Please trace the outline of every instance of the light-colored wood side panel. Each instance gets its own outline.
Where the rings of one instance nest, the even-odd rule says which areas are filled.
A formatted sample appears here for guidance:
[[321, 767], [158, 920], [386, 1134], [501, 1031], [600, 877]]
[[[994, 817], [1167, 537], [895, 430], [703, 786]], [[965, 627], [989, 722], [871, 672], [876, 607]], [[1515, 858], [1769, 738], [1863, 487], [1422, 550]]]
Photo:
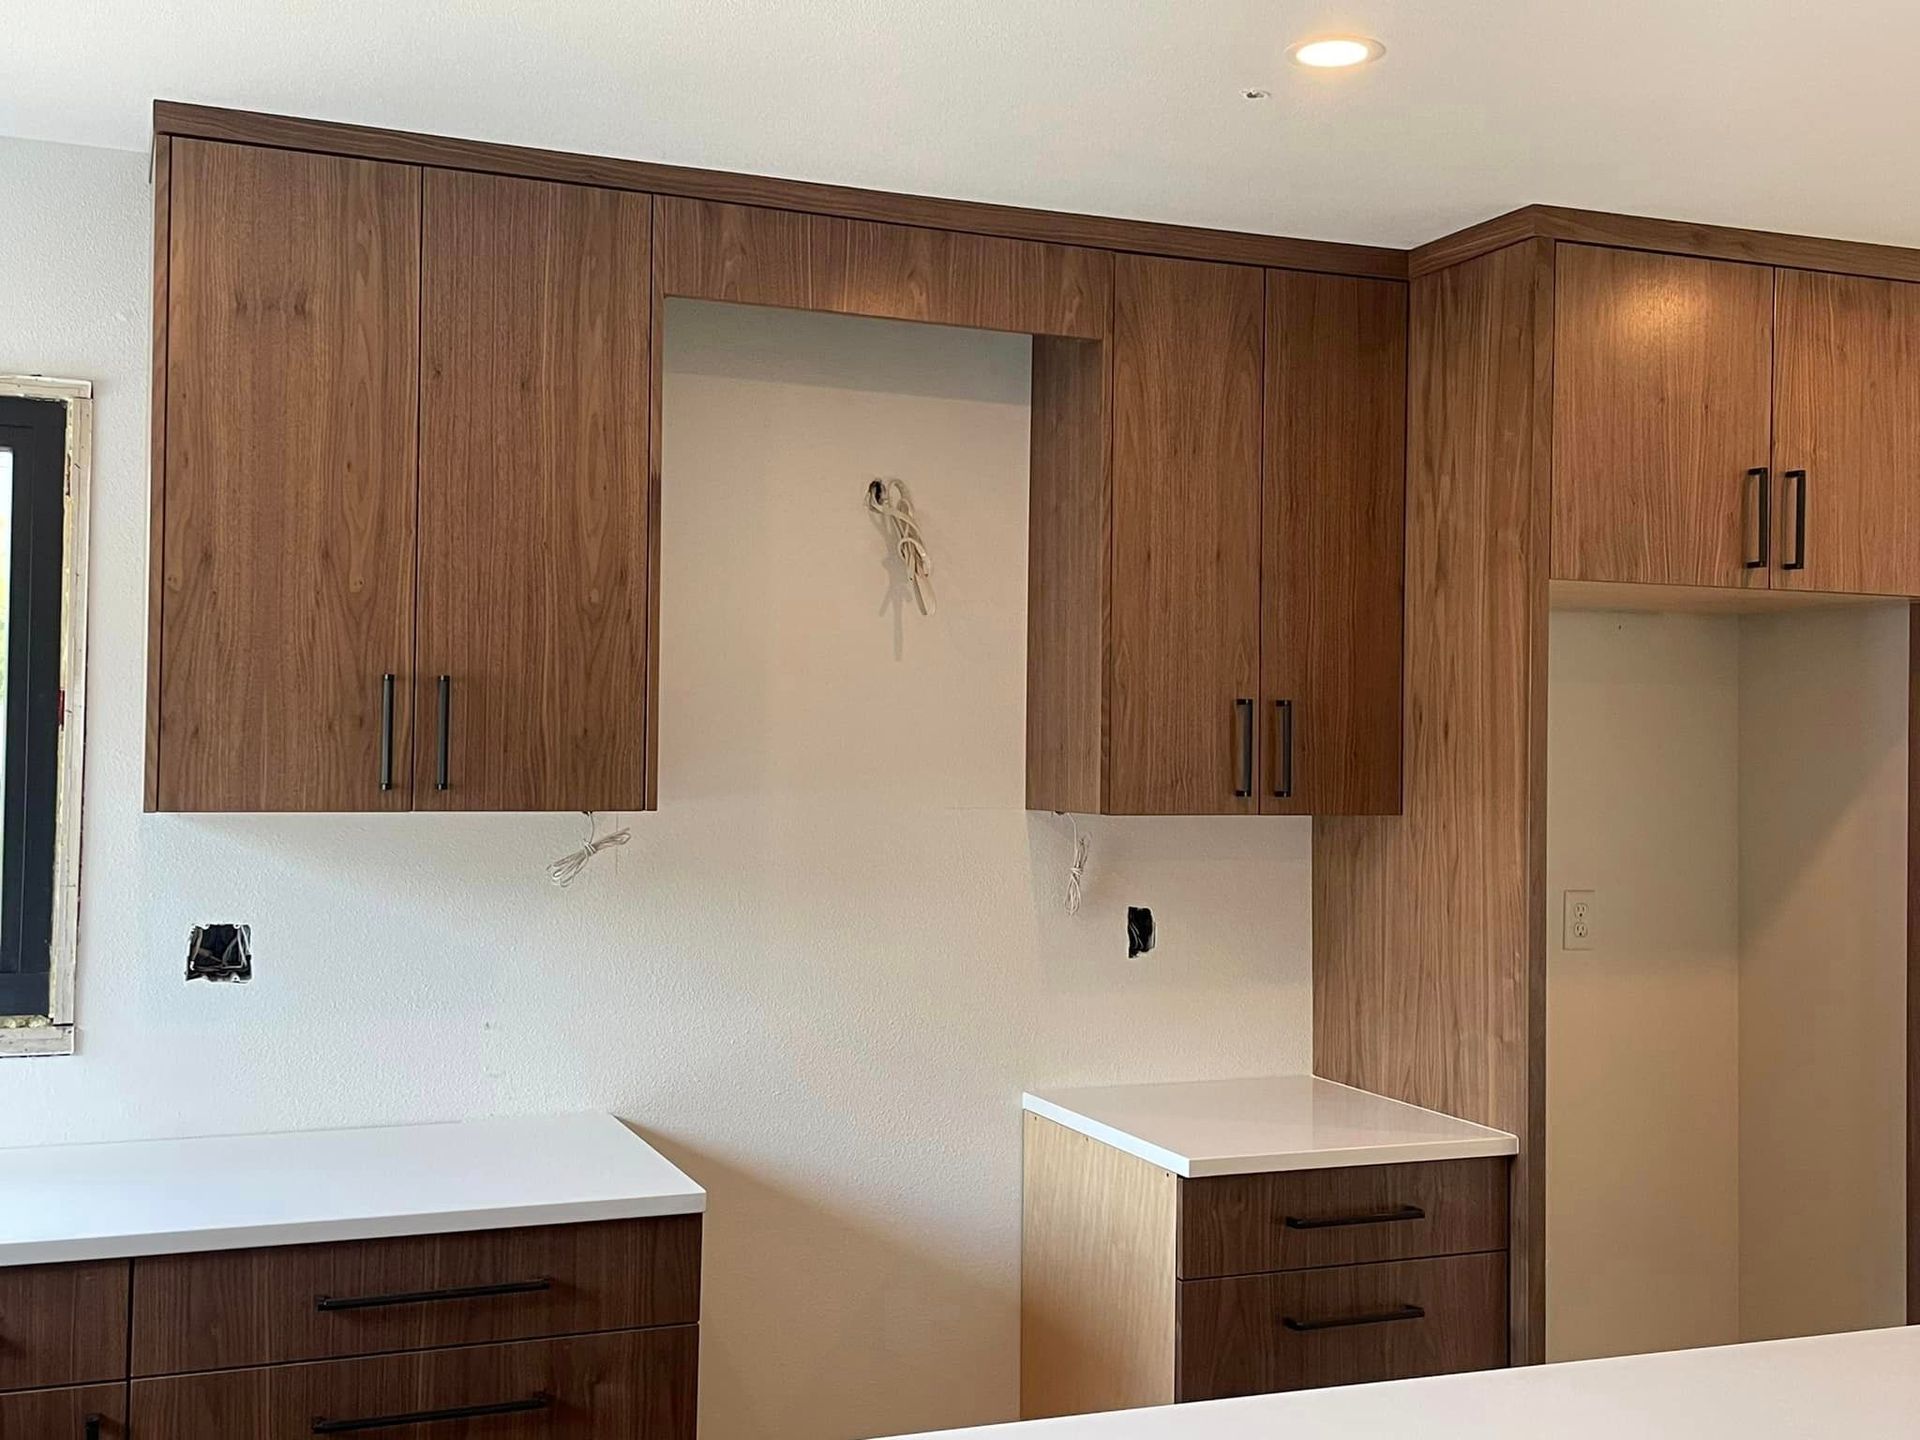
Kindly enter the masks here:
[[[436, 170], [427, 176], [424, 255], [419, 714], [415, 799], [420, 808], [464, 810], [633, 810], [645, 807], [649, 595], [650, 211], [647, 197], [626, 192]], [[438, 789], [438, 678], [449, 676], [448, 789]]]
[[[158, 807], [170, 811], [347, 811], [406, 809], [414, 600], [419, 311], [420, 173], [410, 167], [178, 139], [171, 145]], [[383, 674], [396, 675], [393, 789], [380, 790]]]
[[[1904, 596], [1920, 595], [1920, 284], [1782, 269], [1777, 277], [1774, 448], [1778, 492], [1775, 587], [1811, 591]], [[1805, 485], [1804, 527], [1799, 512], [1800, 486]]]
[[1021, 1328], [1021, 1416], [1030, 1419], [1172, 1403], [1175, 1379], [1175, 1250], [1179, 1180], [1171, 1173], [1033, 1114], [1024, 1115]]
[[809, 220], [812, 308], [829, 312], [1031, 333], [1097, 338], [1106, 335], [1112, 260], [1104, 252], [941, 230], [813, 216]]
[[809, 268], [808, 217], [790, 212], [661, 196], [653, 200], [655, 231], [653, 270], [656, 287], [662, 296], [805, 309], [811, 305], [813, 286]]
[[1111, 492], [1108, 473], [1110, 348], [1094, 341], [1037, 336], [1033, 348], [1030, 482], [1026, 804], [1029, 809], [1099, 814], [1106, 807], [1106, 756], [1110, 590]]
[[1313, 864], [1315, 1069], [1323, 1076], [1511, 1131], [1522, 1139], [1513, 1182], [1513, 1356], [1522, 1363], [1541, 1358], [1544, 1292], [1538, 1268], [1543, 1214], [1544, 829], [1535, 812], [1543, 804], [1546, 440], [1551, 274], [1544, 242], [1529, 241], [1413, 281], [1410, 329], [1411, 394], [1408, 479], [1405, 806], [1402, 818], [1317, 818]]
[[1766, 586], [1770, 569], [1748, 563], [1761, 558], [1758, 524], [1761, 479], [1748, 473], [1770, 465], [1773, 273], [1768, 267], [1562, 244], [1557, 251], [1552, 556], [1553, 578], [1680, 585]]
[[1400, 807], [1407, 290], [1399, 283], [1274, 271], [1267, 275], [1266, 435], [1263, 460], [1262, 723], [1271, 727], [1260, 793], [1265, 813], [1389, 814]]
[[1114, 309], [1113, 484], [1113, 662], [1110, 809], [1123, 814], [1257, 814], [1261, 551], [1261, 425], [1264, 343], [1264, 276], [1241, 267], [1125, 256], [1117, 263]]
[[154, 137], [152, 158], [153, 218], [151, 292], [150, 456], [150, 502], [146, 688], [144, 700], [145, 734], [143, 809], [150, 813], [158, 808], [160, 717], [163, 646], [166, 439], [171, 171], [171, 138], [162, 134]]

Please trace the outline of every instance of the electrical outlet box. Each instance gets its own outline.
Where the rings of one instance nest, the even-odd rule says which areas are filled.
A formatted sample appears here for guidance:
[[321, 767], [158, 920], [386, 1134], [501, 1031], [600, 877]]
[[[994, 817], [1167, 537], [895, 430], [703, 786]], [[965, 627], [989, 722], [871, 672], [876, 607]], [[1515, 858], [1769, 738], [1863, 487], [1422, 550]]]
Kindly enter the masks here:
[[1564, 903], [1562, 949], [1569, 951], [1592, 950], [1595, 945], [1596, 923], [1596, 899], [1594, 890], [1569, 890], [1563, 892]]

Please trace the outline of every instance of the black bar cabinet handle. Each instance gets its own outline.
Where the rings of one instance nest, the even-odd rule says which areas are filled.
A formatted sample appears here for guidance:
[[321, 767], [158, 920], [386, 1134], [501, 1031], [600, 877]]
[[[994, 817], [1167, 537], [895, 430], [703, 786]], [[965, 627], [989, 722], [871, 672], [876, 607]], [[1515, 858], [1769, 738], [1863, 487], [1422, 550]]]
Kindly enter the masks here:
[[1294, 705], [1290, 699], [1275, 700], [1276, 717], [1279, 725], [1277, 748], [1279, 760], [1279, 779], [1273, 791], [1273, 798], [1286, 799], [1292, 796], [1294, 784]]
[[393, 787], [393, 747], [396, 674], [387, 673], [382, 676], [381, 693], [381, 726], [379, 760], [379, 788], [383, 791], [390, 791]]
[[330, 1435], [398, 1428], [441, 1422], [530, 1413], [550, 1409], [554, 1402], [550, 1395], [537, 1394], [521, 1400], [463, 1406], [354, 1419], [314, 1418], [310, 1432], [315, 1435]]
[[438, 745], [435, 789], [443, 792], [449, 788], [450, 716], [451, 700], [451, 675], [441, 674], [437, 682], [438, 714]]
[[338, 1297], [323, 1295], [315, 1297], [315, 1310], [323, 1312], [336, 1312], [447, 1301], [454, 1301], [542, 1292], [553, 1289], [554, 1281], [547, 1276], [527, 1280], [413, 1292], [400, 1292], [368, 1296]]
[[1234, 702], [1239, 722], [1239, 758], [1240, 780], [1233, 793], [1236, 798], [1250, 798], [1254, 791], [1254, 704], [1251, 698], [1237, 698]]
[[1417, 1205], [1402, 1205], [1393, 1210], [1355, 1215], [1324, 1217], [1285, 1217], [1284, 1226], [1293, 1229], [1317, 1229], [1412, 1221], [1425, 1219], [1425, 1211]]
[[1793, 481], [1795, 485], [1794, 518], [1795, 534], [1793, 559], [1782, 563], [1782, 570], [1802, 570], [1806, 567], [1807, 547], [1807, 502], [1808, 472], [1804, 469], [1783, 471], [1783, 478]]
[[1289, 1331], [1308, 1332], [1424, 1319], [1426, 1312], [1422, 1307], [1415, 1305], [1404, 1305], [1393, 1311], [1374, 1314], [1319, 1320], [1297, 1320], [1291, 1317], [1283, 1317], [1283, 1324]]
[[1772, 520], [1772, 491], [1769, 467], [1755, 467], [1746, 472], [1749, 480], [1757, 481], [1758, 503], [1757, 523], [1758, 557], [1745, 561], [1745, 567], [1751, 569], [1768, 567], [1771, 558]]
[[101, 1440], [102, 1432], [103, 1416], [96, 1414], [92, 1414], [85, 1417], [83, 1434], [84, 1440]]

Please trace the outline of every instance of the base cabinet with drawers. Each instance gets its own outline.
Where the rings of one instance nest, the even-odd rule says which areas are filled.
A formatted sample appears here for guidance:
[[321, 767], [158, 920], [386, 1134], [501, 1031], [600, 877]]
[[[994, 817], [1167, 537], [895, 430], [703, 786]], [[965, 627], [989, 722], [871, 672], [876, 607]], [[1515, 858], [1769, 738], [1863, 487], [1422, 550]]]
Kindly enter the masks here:
[[1022, 1415], [1035, 1418], [1495, 1368], [1508, 1364], [1508, 1158], [1499, 1156], [1187, 1178], [1032, 1112], [1025, 1117], [1022, 1295]]
[[0, 1269], [0, 1440], [272, 1440], [365, 1433], [520, 1440], [692, 1440], [695, 1430], [702, 1218], [686, 1215]]

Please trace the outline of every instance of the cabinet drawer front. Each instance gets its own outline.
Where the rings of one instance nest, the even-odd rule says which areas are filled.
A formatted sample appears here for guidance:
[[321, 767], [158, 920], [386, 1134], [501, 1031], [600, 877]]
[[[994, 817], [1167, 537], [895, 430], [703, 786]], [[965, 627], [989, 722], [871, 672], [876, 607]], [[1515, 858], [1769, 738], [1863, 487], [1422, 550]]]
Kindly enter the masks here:
[[0, 1391], [123, 1379], [126, 1373], [127, 1306], [129, 1266], [125, 1260], [0, 1269]]
[[118, 1383], [0, 1395], [0, 1440], [127, 1440], [127, 1385]]
[[698, 1329], [678, 1326], [570, 1339], [479, 1346], [357, 1360], [298, 1364], [134, 1381], [131, 1405], [140, 1440], [307, 1440], [316, 1435], [408, 1435], [448, 1440], [693, 1440]]
[[1178, 1274], [1187, 1279], [1506, 1249], [1508, 1242], [1508, 1159], [1490, 1158], [1207, 1178], [1182, 1182]]
[[1192, 1401], [1495, 1368], [1507, 1363], [1507, 1266], [1505, 1254], [1497, 1253], [1184, 1282], [1179, 1285], [1176, 1400]]
[[690, 1322], [698, 1319], [700, 1218], [677, 1217], [140, 1259], [134, 1267], [133, 1374], [151, 1375]]

